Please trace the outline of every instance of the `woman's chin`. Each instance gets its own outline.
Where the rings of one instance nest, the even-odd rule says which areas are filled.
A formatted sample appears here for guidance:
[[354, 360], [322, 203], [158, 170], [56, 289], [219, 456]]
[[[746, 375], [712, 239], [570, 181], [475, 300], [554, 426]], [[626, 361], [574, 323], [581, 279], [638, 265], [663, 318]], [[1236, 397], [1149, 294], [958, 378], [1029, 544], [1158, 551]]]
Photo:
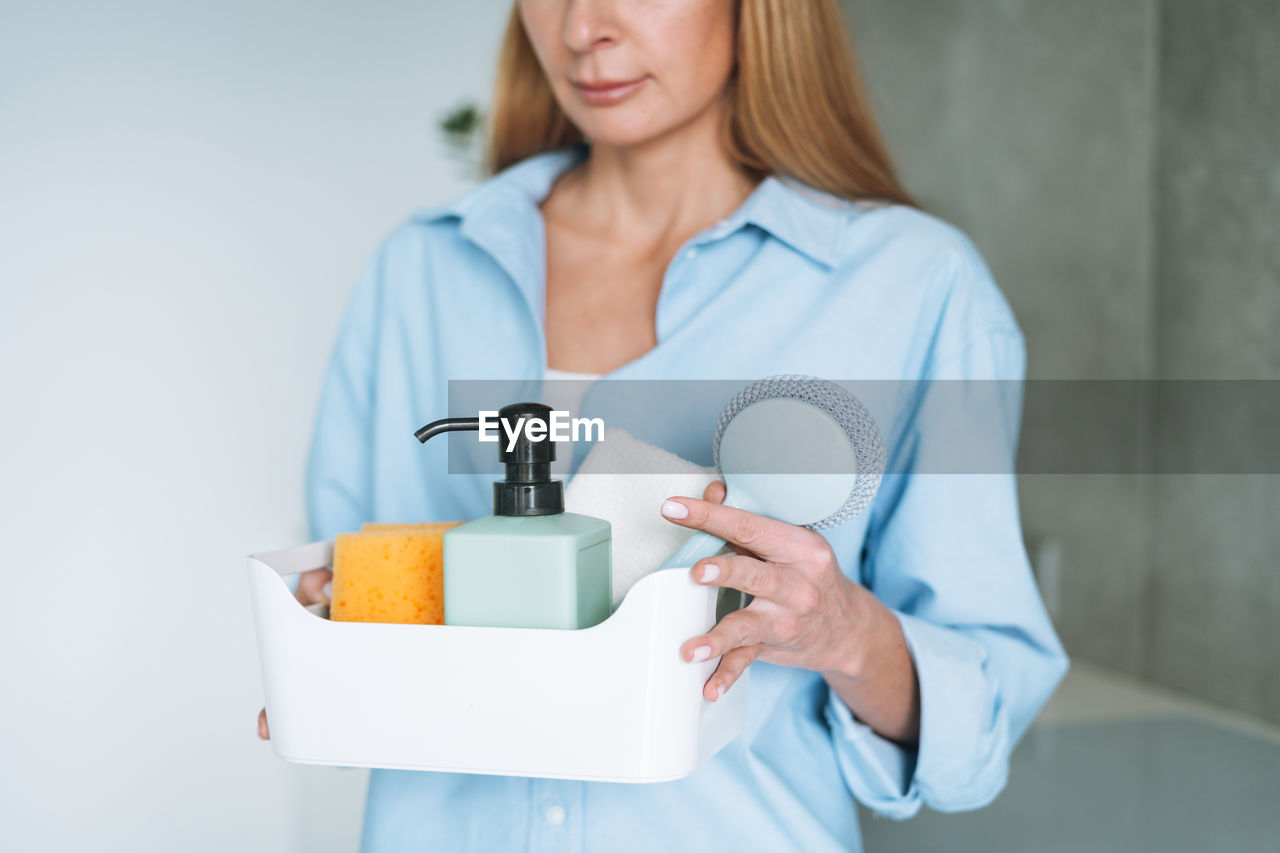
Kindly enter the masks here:
[[648, 144], [662, 138], [681, 125], [679, 121], [655, 121], [652, 115], [627, 114], [622, 109], [610, 114], [610, 108], [596, 108], [584, 115], [571, 116], [571, 121], [593, 145], [620, 148], [631, 148]]

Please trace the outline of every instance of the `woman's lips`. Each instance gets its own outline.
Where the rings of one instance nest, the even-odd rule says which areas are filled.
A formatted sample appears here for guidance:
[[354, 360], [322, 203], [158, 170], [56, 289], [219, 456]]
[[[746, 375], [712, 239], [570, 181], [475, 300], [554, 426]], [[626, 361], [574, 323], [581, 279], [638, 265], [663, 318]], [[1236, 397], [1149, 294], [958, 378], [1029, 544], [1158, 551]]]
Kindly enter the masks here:
[[593, 105], [609, 105], [618, 103], [633, 94], [646, 82], [647, 78], [643, 77], [634, 80], [626, 81], [595, 81], [591, 82], [571, 80], [571, 84], [586, 103]]

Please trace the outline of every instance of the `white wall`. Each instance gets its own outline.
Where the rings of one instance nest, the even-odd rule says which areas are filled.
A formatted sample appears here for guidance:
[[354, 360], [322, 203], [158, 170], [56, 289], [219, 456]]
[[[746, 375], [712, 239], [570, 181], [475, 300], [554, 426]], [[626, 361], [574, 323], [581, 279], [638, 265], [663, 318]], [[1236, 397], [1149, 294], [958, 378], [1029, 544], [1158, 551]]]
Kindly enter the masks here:
[[62, 2], [6, 4], [0, 13], [0, 508], [5, 560], [0, 611], [0, 821], [6, 850], [350, 850], [357, 844], [366, 772], [283, 763], [254, 734], [262, 696], [243, 555], [306, 541], [302, 473], [320, 381], [346, 300], [374, 244], [415, 207], [454, 197], [468, 180], [438, 141], [438, 116], [463, 98], [486, 100], [507, 2], [246, 2]]

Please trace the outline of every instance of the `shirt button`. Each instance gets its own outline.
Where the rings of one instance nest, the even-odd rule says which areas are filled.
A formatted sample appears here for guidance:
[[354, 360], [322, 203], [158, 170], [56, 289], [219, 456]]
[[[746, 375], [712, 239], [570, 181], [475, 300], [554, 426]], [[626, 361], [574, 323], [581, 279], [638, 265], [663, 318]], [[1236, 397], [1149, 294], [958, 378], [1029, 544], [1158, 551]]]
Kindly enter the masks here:
[[545, 817], [548, 823], [555, 826], [561, 825], [564, 821], [566, 817], [566, 811], [561, 805], [553, 805], [546, 808]]
[[698, 252], [697, 248], [691, 247], [686, 251], [685, 256], [687, 260], [691, 260], [695, 258]]

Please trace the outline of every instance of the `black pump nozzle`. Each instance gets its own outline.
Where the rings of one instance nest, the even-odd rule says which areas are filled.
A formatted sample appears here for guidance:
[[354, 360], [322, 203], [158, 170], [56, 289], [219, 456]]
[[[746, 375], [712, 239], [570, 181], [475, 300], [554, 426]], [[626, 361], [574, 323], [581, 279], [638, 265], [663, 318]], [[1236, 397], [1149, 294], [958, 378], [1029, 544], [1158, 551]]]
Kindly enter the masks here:
[[[550, 479], [550, 462], [555, 460], [555, 448], [551, 436], [551, 407], [541, 403], [527, 402], [508, 405], [499, 409], [499, 461], [506, 464], [506, 479], [493, 484], [493, 514], [503, 516], [531, 516], [564, 513], [563, 482]], [[462, 430], [480, 430], [480, 418], [447, 418], [432, 422], [416, 431], [415, 435], [421, 443], [442, 432]], [[530, 439], [524, 421], [541, 421], [545, 427], [540, 438]], [[517, 432], [513, 446], [508, 450], [508, 437], [502, 422]]]
[[421, 428], [415, 432], [415, 436], [420, 442], [424, 443], [430, 438], [442, 432], [475, 429], [479, 430], [479, 418], [453, 418], [435, 421]]

